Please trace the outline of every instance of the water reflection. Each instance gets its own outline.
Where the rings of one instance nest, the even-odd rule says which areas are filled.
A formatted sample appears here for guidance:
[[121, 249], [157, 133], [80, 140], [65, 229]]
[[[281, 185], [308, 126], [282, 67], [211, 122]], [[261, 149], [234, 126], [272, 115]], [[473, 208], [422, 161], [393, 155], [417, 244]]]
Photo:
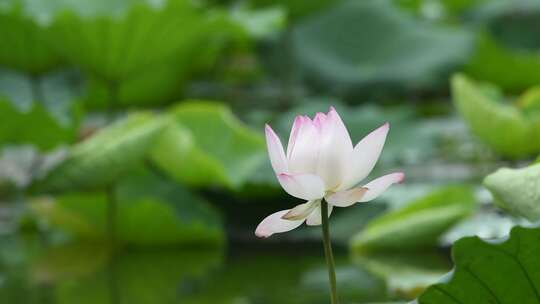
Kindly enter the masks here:
[[[36, 239], [19, 239], [2, 240], [0, 252], [0, 303], [93, 304], [143, 304], [150, 303], [217, 304], [322, 304], [328, 302], [326, 270], [321, 256], [310, 253], [278, 253], [271, 250], [243, 251], [238, 254], [228, 254], [222, 249], [209, 249], [196, 251], [173, 248], [156, 250], [138, 249], [126, 249], [115, 253], [104, 244], [87, 242], [45, 247]], [[380, 303], [392, 300], [414, 296], [419, 285], [414, 283], [428, 284], [438, 279], [438, 275], [447, 271], [449, 266], [444, 259], [432, 254], [429, 259], [413, 256], [413, 264], [410, 257], [391, 258], [387, 256], [350, 258], [342, 254], [337, 261], [339, 287], [343, 303]], [[405, 289], [395, 294], [396, 285]], [[391, 268], [393, 275], [390, 280], [387, 276]], [[399, 285], [400, 280], [412, 283]], [[419, 261], [430, 261], [423, 264]]]

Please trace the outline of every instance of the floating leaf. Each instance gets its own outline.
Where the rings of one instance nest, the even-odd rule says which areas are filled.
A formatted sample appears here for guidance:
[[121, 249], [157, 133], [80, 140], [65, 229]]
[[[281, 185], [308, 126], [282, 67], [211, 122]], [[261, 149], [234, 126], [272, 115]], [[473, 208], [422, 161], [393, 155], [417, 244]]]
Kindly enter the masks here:
[[511, 231], [510, 238], [501, 242], [493, 242], [487, 243], [476, 237], [470, 237], [462, 239], [456, 242], [452, 250], [452, 254], [455, 267], [448, 279], [441, 283], [429, 287], [418, 299], [418, 304], [432, 304], [461, 303], [466, 304], [489, 303], [510, 303], [535, 304], [540, 302], [540, 261], [538, 257], [540, 253], [540, 229], [528, 229], [517, 227]]
[[294, 44], [296, 55], [307, 76], [337, 93], [346, 93], [372, 85], [384, 83], [408, 88], [431, 85], [445, 78], [446, 71], [458, 64], [466, 60], [472, 44], [472, 37], [467, 33], [458, 29], [442, 27], [431, 24], [425, 24], [402, 12], [389, 1], [368, 0], [364, 1], [346, 1], [321, 15], [313, 17], [298, 26], [294, 32]]
[[540, 113], [531, 113], [525, 114], [518, 108], [510, 104], [505, 104], [500, 93], [491, 89], [487, 89], [467, 78], [466, 76], [458, 74], [452, 78], [452, 92], [454, 103], [465, 121], [474, 134], [495, 151], [505, 156], [513, 158], [520, 158], [540, 152]]
[[484, 180], [484, 184], [492, 193], [495, 199], [495, 204], [499, 207], [508, 211], [526, 218], [532, 221], [540, 220], [540, 164], [535, 164], [526, 168], [516, 169], [503, 168], [487, 176]]
[[168, 121], [165, 117], [157, 116], [146, 113], [136, 113], [100, 131], [90, 138], [72, 147], [69, 151], [66, 160], [53, 170], [39, 183], [38, 187], [43, 190], [53, 191], [70, 190], [86, 190], [109, 186], [128, 170], [133, 168], [141, 162], [155, 142]]
[[[136, 171], [120, 181], [114, 194], [117, 205], [115, 223], [116, 237], [119, 241], [130, 244], [147, 245], [187, 244], [211, 245], [220, 244], [224, 238], [220, 220], [218, 216], [208, 203], [192, 194], [178, 185], [162, 179], [145, 171]], [[58, 196], [55, 200], [45, 199], [36, 200], [32, 205], [34, 211], [43, 218], [48, 220], [49, 224], [56, 228], [80, 238], [93, 239], [107, 239], [108, 228], [107, 215], [110, 197], [104, 194], [88, 194], [75, 193]]]
[[192, 101], [175, 106], [169, 111], [175, 122], [166, 129], [153, 149], [152, 158], [160, 168], [181, 182], [196, 186], [221, 185], [234, 188], [241, 186], [265, 158], [265, 148], [262, 136], [244, 126], [232, 113], [227, 107], [217, 103], [198, 101]]
[[475, 205], [475, 201], [472, 189], [466, 186], [448, 186], [410, 203], [404, 207], [387, 213], [369, 222], [365, 229], [352, 238], [351, 243], [352, 249], [358, 252], [381, 250], [403, 250], [423, 247], [436, 246], [441, 235], [456, 223], [472, 213]]

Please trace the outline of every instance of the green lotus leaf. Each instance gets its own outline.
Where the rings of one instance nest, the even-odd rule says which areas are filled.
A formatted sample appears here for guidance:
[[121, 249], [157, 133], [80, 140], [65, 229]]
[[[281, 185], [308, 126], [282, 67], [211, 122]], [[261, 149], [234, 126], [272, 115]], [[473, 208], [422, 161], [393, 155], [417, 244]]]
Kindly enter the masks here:
[[499, 92], [475, 82], [463, 75], [457, 74], [452, 79], [452, 93], [455, 106], [473, 133], [482, 141], [496, 152], [504, 156], [517, 159], [536, 154], [540, 151], [540, 113], [526, 109], [522, 110], [518, 106], [505, 102]]
[[495, 200], [495, 205], [512, 213], [526, 218], [532, 221], [540, 220], [540, 164], [535, 164], [525, 168], [517, 169], [502, 168], [484, 178], [484, 185], [493, 193]]
[[26, 72], [33, 75], [39, 75], [52, 69], [60, 64], [60, 58], [53, 48], [51, 48], [48, 41], [49, 37], [46, 28], [25, 13], [24, 8], [27, 4], [22, 1], [7, 0], [0, 4], [0, 66], [8, 67], [22, 72]]
[[467, 237], [456, 242], [451, 250], [455, 268], [443, 282], [430, 286], [416, 301], [420, 304], [449, 304], [461, 303], [465, 304], [494, 303], [512, 303], [533, 304], [540, 303], [540, 261], [538, 257], [540, 253], [540, 228], [528, 229], [516, 227], [511, 231], [509, 239], [499, 242], [486, 242], [477, 237]]
[[[94, 194], [84, 193], [68, 193], [52, 198], [38, 198], [32, 204], [32, 208], [35, 213], [48, 222], [51, 227], [64, 232], [78, 239], [103, 240], [108, 240], [111, 233], [115, 233], [115, 239], [122, 243], [150, 246], [179, 244], [216, 246], [223, 241], [223, 232], [220, 218], [211, 206], [205, 201], [178, 185], [162, 178], [147, 170], [137, 169], [118, 182], [112, 194], [98, 193]], [[114, 215], [114, 232], [110, 231], [109, 204], [115, 204], [116, 211]]]
[[219, 185], [234, 188], [240, 187], [266, 158], [264, 141], [262, 136], [248, 128], [236, 118], [226, 106], [218, 103], [199, 101], [191, 101], [174, 106], [169, 112], [175, 123], [170, 124], [152, 150], [152, 158], [159, 168], [181, 182], [196, 186]]
[[101, 106], [105, 104], [121, 105], [162, 103], [174, 100], [182, 90], [184, 83], [198, 72], [207, 70], [212, 67], [226, 43], [241, 37], [243, 33], [241, 28], [235, 23], [231, 21], [226, 13], [218, 9], [210, 9], [187, 0], [167, 0], [163, 1], [127, 0], [104, 1], [100, 0], [87, 2], [69, 1], [58, 1], [56, 6], [42, 12], [35, 12], [36, 18], [46, 15], [49, 20], [51, 43], [66, 60], [89, 74], [93, 84], [89, 89], [88, 103], [93, 106]]
[[319, 15], [307, 19], [296, 27], [293, 34], [295, 54], [307, 77], [316, 83], [336, 93], [351, 93], [371, 85], [387, 84], [403, 88], [420, 87], [441, 84], [449, 69], [465, 61], [472, 46], [472, 37], [467, 33], [458, 29], [425, 24], [401, 11], [389, 1], [367, 0], [365, 1], [347, 1]]
[[55, 72], [44, 75], [38, 79], [34, 79], [28, 75], [8, 70], [0, 70], [0, 119], [2, 123], [0, 129], [0, 144], [33, 144], [42, 149], [46, 150], [51, 149], [63, 143], [68, 143], [74, 141], [81, 113], [80, 104], [76, 102], [78, 84], [72, 82], [73, 74], [64, 72]]
[[449, 186], [435, 191], [406, 205], [405, 207], [391, 211], [369, 222], [363, 230], [353, 237], [350, 243], [353, 250], [357, 252], [391, 250], [408, 250], [426, 247], [436, 247], [440, 236], [452, 226], [472, 213], [475, 207], [475, 201], [472, 189], [467, 186]]
[[129, 170], [140, 164], [159, 137], [162, 131], [169, 121], [166, 117], [157, 116], [147, 112], [133, 113], [125, 118], [101, 130], [96, 134], [82, 142], [75, 145], [70, 148], [66, 159], [34, 185], [42, 191], [76, 191], [102, 189], [112, 185]]

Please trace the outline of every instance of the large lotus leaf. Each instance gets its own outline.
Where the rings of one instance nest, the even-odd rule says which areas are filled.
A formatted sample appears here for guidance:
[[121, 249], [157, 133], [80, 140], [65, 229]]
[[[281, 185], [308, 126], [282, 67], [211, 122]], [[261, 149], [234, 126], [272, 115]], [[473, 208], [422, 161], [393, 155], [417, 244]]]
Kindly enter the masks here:
[[175, 122], [168, 126], [153, 149], [152, 158], [157, 165], [163, 170], [179, 181], [196, 186], [220, 185], [235, 188], [241, 186], [246, 180], [258, 167], [265, 158], [265, 147], [263, 137], [242, 124], [226, 106], [216, 103], [200, 101], [192, 101], [175, 106], [170, 110], [170, 114]]
[[82, 4], [76, 1], [59, 1], [63, 4], [50, 12], [52, 20], [51, 33], [53, 44], [58, 47], [58, 51], [72, 63], [86, 71], [109, 90], [119, 92], [110, 92], [113, 103], [130, 103], [157, 102], [172, 98], [188, 75], [203, 66], [207, 67], [212, 64], [228, 36], [237, 29], [227, 18], [223, 12], [214, 10], [206, 10], [186, 0], [152, 1], [93, 1]]
[[484, 180], [484, 184], [492, 193], [495, 199], [495, 204], [500, 207], [510, 212], [521, 216], [533, 221], [540, 220], [540, 164], [535, 164], [526, 168], [516, 169], [503, 168], [487, 176]]
[[467, 73], [477, 78], [494, 83], [507, 90], [518, 91], [540, 83], [540, 56], [538, 52], [540, 48], [539, 30], [540, 2], [533, 0], [526, 0], [506, 1], [489, 1], [472, 12], [469, 16], [478, 24], [483, 25], [483, 32], [477, 44], [476, 51], [465, 69]]
[[533, 0], [516, 0], [512, 1], [498, 0], [492, 0], [478, 6], [469, 14], [468, 18], [481, 25], [501, 44], [507, 47], [511, 50], [519, 52], [527, 50], [532, 51], [530, 54], [534, 53], [540, 46], [540, 40], [538, 37], [538, 30], [540, 11], [540, 2]]
[[16, 72], [5, 70], [0, 70], [0, 120], [2, 124], [0, 128], [0, 144], [33, 144], [42, 149], [50, 149], [62, 143], [70, 142], [75, 138], [77, 126], [80, 114], [80, 108], [75, 102], [77, 85], [71, 82], [69, 73], [60, 72], [49, 74], [37, 80]]
[[391, 250], [399, 250], [416, 249], [420, 247], [433, 247], [437, 245], [441, 235], [455, 224], [472, 213], [475, 207], [475, 201], [472, 189], [467, 186], [449, 186], [435, 191], [408, 204], [402, 208], [391, 211], [369, 222], [365, 228], [351, 239], [351, 248], [357, 252]]
[[[161, 104], [173, 101], [182, 93], [186, 81], [196, 76], [198, 72], [209, 70], [215, 63], [227, 41], [231, 38], [240, 38], [242, 34], [241, 28], [218, 15], [211, 17], [201, 17], [192, 21], [188, 18], [183, 20], [186, 24], [180, 29], [176, 29], [183, 34], [174, 35], [184, 40], [174, 52], [174, 56], [168, 56], [159, 62], [133, 67], [133, 73], [127, 71], [125, 77], [120, 80], [111, 76], [93, 75], [87, 99], [89, 106], [98, 107], [109, 106], [112, 102], [115, 106], [155, 104]], [[136, 49], [131, 52], [139, 52], [144, 55], [143, 51]], [[90, 74], [96, 74], [92, 70]]]
[[85, 101], [89, 108], [96, 109], [107, 109], [111, 107], [121, 107], [137, 105], [162, 104], [175, 99], [181, 92], [183, 88], [180, 84], [182, 76], [177, 69], [177, 65], [172, 63], [167, 65], [161, 65], [153, 67], [142, 73], [136, 75], [119, 83], [115, 93], [106, 81], [98, 77], [91, 77], [89, 83], [89, 89]]
[[152, 115], [151, 113], [142, 112], [131, 114], [126, 118], [105, 128], [86, 140], [71, 147], [65, 160], [35, 185], [38, 189], [47, 191], [84, 190], [97, 189], [110, 186], [114, 183], [127, 171], [135, 167], [146, 157], [149, 150], [159, 137], [163, 129], [169, 121], [166, 117]]
[[391, 84], [408, 88], [418, 86], [432, 85], [445, 78], [446, 71], [465, 60], [471, 47], [472, 40], [469, 34], [460, 30], [423, 23], [402, 12], [389, 1], [368, 0], [364, 1], [348, 1], [318, 16], [313, 17], [298, 26], [294, 32], [294, 45], [297, 58], [309, 77], [336, 92], [341, 93], [375, 84]]
[[472, 131], [481, 140], [496, 152], [502, 155], [513, 158], [521, 158], [540, 152], [540, 114], [533, 111], [530, 113], [526, 113], [517, 107], [502, 100], [502, 96], [497, 91], [474, 82], [463, 75], [455, 75], [452, 79], [452, 92], [454, 103], [461, 115]]
[[416, 301], [420, 304], [444, 304], [448, 303], [477, 304], [491, 303], [510, 304], [516, 303], [525, 304], [535, 304], [540, 303], [540, 261], [538, 257], [540, 253], [540, 228], [528, 229], [517, 227], [511, 231], [510, 238], [500, 242], [486, 242], [476, 237], [470, 237], [462, 239], [456, 242], [452, 250], [452, 255], [455, 267], [449, 277], [442, 282], [429, 287]]
[[[117, 80], [122, 79], [142, 68], [170, 58], [180, 46], [184, 35], [172, 35], [181, 28], [184, 21], [188, 23], [196, 16], [191, 16], [195, 9], [185, 2], [176, 1], [179, 6], [175, 9], [167, 9], [145, 5], [144, 1], [128, 1], [131, 5], [123, 4], [123, 10], [112, 16], [106, 11], [98, 10], [90, 16], [81, 16], [77, 10], [72, 7], [79, 5], [66, 2], [66, 7], [58, 11], [52, 26], [52, 32], [58, 39], [65, 56], [71, 61], [96, 74], [107, 80]], [[120, 2], [127, 1], [110, 1], [111, 8], [116, 6]], [[104, 1], [98, 1], [103, 6]]]
[[12, 1], [8, 0], [0, 4], [0, 65], [26, 72], [35, 75], [45, 72], [59, 64], [59, 57], [48, 44], [47, 37], [47, 33], [44, 27], [39, 25], [35, 20], [23, 13], [22, 5], [22, 1]]
[[533, 85], [540, 84], [540, 56], [537, 51], [519, 50], [521, 51], [514, 50], [499, 43], [487, 34], [483, 34], [478, 40], [476, 49], [470, 61], [465, 67], [465, 71], [473, 77], [494, 83], [505, 89], [512, 90], [521, 90]]
[[221, 243], [223, 239], [223, 234], [220, 218], [208, 203], [187, 191], [178, 185], [163, 179], [145, 170], [130, 171], [129, 176], [122, 179], [115, 189], [113, 198], [104, 194], [84, 194], [78, 193], [64, 194], [53, 199], [37, 199], [32, 205], [34, 211], [43, 218], [47, 220], [51, 226], [73, 235], [78, 238], [95, 239], [107, 239], [110, 232], [108, 208], [112, 198], [116, 201], [116, 208], [114, 224], [116, 239], [124, 243], [143, 245], [159, 245], [182, 244], [215, 245]]

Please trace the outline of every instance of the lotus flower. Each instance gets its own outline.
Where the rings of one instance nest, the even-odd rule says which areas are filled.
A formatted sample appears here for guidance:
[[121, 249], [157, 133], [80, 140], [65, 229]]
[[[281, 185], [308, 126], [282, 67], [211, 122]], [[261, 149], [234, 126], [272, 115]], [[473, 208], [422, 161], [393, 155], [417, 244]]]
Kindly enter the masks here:
[[321, 200], [325, 199], [328, 204], [328, 216], [332, 211], [333, 207], [347, 207], [359, 202], [367, 202], [376, 198], [394, 183], [403, 182], [404, 174], [400, 172], [393, 173], [377, 178], [362, 186], [356, 186], [369, 175], [376, 163], [384, 145], [390, 124], [386, 123], [366, 136], [354, 148], [349, 134], [338, 113], [332, 106], [327, 114], [317, 113], [312, 120], [307, 116], [296, 116], [290, 135], [286, 153], [279, 138], [269, 125], [265, 126], [267, 146], [271, 164], [280, 184], [287, 193], [293, 196], [308, 201], [291, 209], [279, 211], [268, 216], [258, 225], [255, 234], [259, 237], [268, 237], [275, 233], [282, 233], [296, 228], [305, 222], [309, 226], [321, 225]]

